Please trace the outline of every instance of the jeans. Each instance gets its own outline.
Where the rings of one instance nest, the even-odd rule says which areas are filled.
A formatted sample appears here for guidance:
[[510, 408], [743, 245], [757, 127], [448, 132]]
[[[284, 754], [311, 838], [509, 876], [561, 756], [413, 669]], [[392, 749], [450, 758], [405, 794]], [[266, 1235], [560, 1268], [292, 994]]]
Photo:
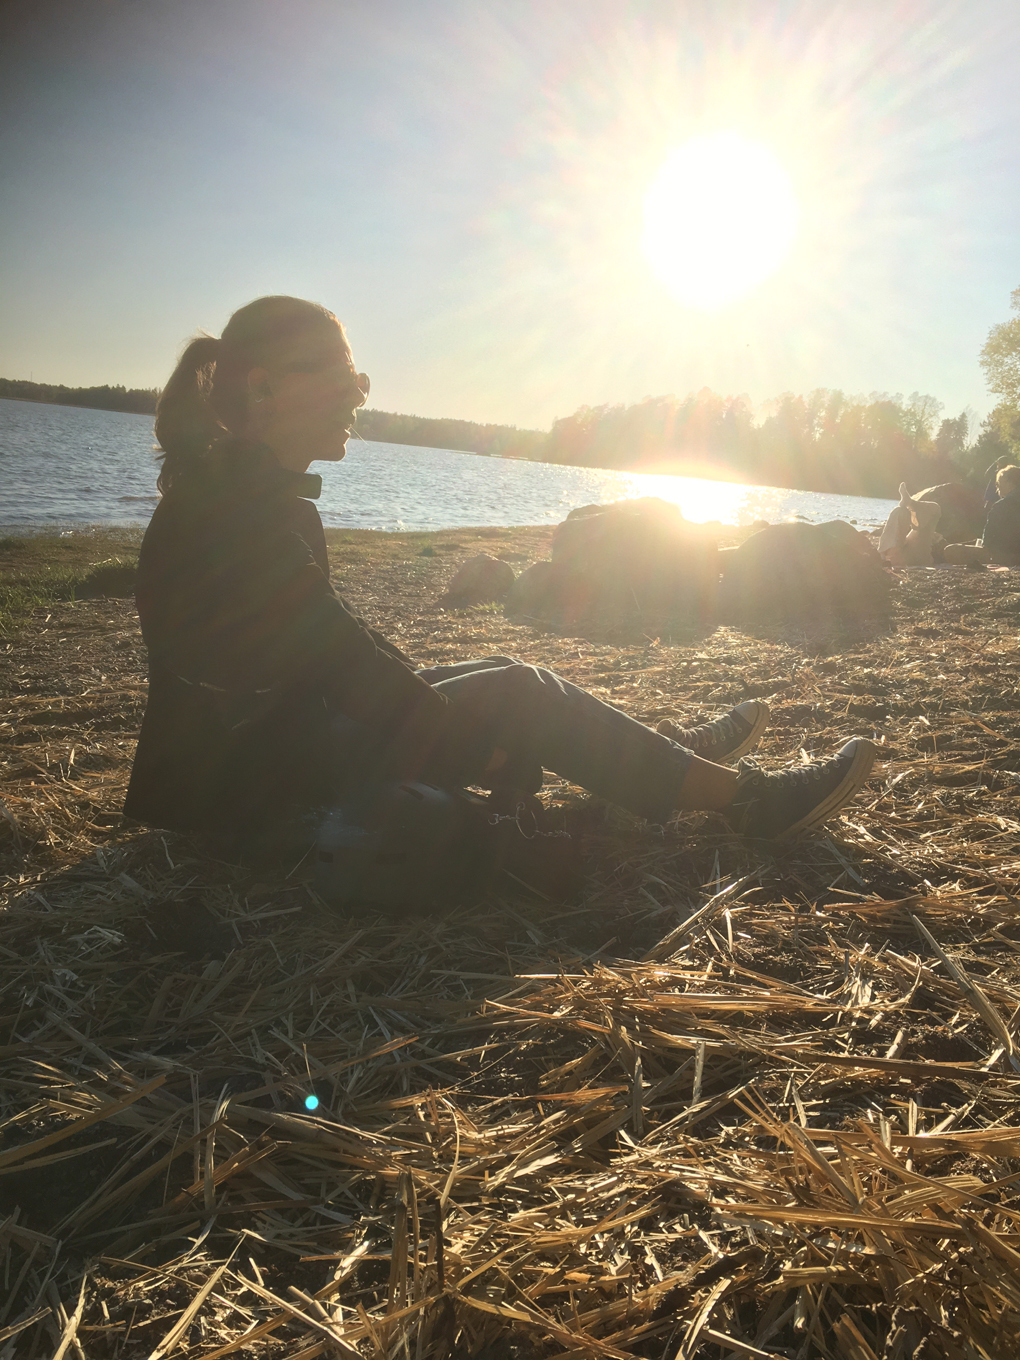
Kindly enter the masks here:
[[[545, 668], [526, 664], [512, 657], [497, 656], [422, 669], [417, 674], [449, 698], [481, 740], [471, 746], [487, 752], [479, 768], [461, 771], [462, 784], [489, 784], [535, 792], [540, 787], [544, 768], [653, 822], [664, 823], [677, 808], [680, 789], [693, 758], [691, 752]], [[508, 761], [494, 774], [482, 775], [493, 749], [505, 750]]]

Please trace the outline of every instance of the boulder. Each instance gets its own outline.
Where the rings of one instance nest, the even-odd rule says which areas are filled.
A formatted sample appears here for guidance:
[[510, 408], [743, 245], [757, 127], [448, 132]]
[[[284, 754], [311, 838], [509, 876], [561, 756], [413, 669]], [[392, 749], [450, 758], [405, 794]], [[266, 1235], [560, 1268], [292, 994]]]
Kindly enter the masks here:
[[459, 567], [440, 602], [456, 607], [493, 602], [503, 597], [514, 584], [515, 574], [512, 567], [506, 562], [483, 553], [467, 560]]
[[723, 555], [723, 574], [719, 595], [719, 615], [723, 622], [738, 623], [776, 617], [805, 623], [831, 616], [859, 618], [887, 614], [892, 579], [868, 535], [839, 520], [821, 524], [789, 523], [770, 526], [750, 536], [741, 546]]
[[685, 522], [681, 509], [676, 503], [667, 501], [657, 497], [644, 497], [602, 504], [595, 503], [573, 508], [565, 518], [570, 521], [598, 514], [647, 514], [664, 517], [668, 520]]
[[913, 501], [934, 502], [940, 506], [941, 512], [938, 527], [939, 533], [949, 542], [963, 542], [975, 540], [983, 531], [985, 516], [983, 498], [980, 493], [957, 482], [951, 482], [927, 488], [913, 495]]
[[543, 618], [560, 626], [574, 626], [595, 615], [622, 618], [693, 615], [704, 623], [713, 615], [718, 578], [718, 550], [714, 538], [684, 520], [678, 506], [652, 498], [574, 511], [553, 533], [552, 561], [526, 571], [508, 601], [508, 611]]
[[524, 619], [545, 617], [555, 592], [557, 574], [552, 561], [539, 561], [526, 568], [517, 578], [506, 595], [505, 612], [511, 617]]

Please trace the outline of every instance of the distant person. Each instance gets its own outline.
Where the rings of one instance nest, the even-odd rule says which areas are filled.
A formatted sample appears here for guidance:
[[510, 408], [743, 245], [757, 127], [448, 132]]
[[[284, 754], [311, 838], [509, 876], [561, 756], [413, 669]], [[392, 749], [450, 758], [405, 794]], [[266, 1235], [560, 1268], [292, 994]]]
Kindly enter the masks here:
[[909, 495], [906, 482], [899, 485], [900, 501], [888, 517], [879, 542], [879, 552], [892, 566], [933, 566], [937, 526], [942, 508], [934, 502], [916, 500]]
[[535, 791], [545, 768], [658, 824], [688, 809], [717, 810], [749, 837], [787, 837], [829, 818], [857, 792], [871, 770], [876, 748], [860, 738], [825, 760], [768, 773], [747, 758], [725, 768], [755, 744], [768, 719], [767, 705], [749, 700], [707, 725], [659, 734], [545, 669], [503, 656], [422, 669], [354, 613], [332, 589], [322, 524], [313, 503], [322, 483], [306, 471], [313, 460], [340, 461], [370, 381], [354, 367], [345, 331], [330, 311], [307, 301], [278, 296], [261, 298], [234, 313], [219, 339], [202, 335], [188, 345], [159, 399], [154, 429], [164, 458], [158, 482], [162, 496], [143, 539], [136, 596], [149, 660], [149, 692], [124, 811], [133, 819], [182, 832], [216, 833], [237, 850], [268, 842], [297, 817], [371, 781], [419, 779], [450, 788], [473, 785]]
[[985, 473], [986, 485], [983, 497], [983, 507], [986, 517], [993, 504], [999, 499], [999, 495], [996, 483], [996, 473], [1006, 462], [1006, 458], [999, 458], [989, 466]]
[[983, 543], [992, 564], [1014, 567], [1020, 566], [1020, 466], [1010, 464], [1000, 469], [996, 476], [996, 486], [999, 498], [989, 509], [984, 530]]

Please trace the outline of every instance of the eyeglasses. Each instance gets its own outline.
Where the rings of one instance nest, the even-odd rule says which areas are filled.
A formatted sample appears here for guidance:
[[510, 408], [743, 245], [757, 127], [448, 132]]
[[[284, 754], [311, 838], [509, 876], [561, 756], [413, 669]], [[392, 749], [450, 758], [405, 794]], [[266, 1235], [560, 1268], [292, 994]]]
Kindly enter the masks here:
[[[357, 405], [363, 405], [370, 392], [370, 380], [367, 374], [355, 372], [351, 369], [345, 369], [345, 376], [353, 382], [360, 394], [360, 400]], [[302, 374], [314, 374], [324, 371], [326, 365], [320, 362], [295, 362], [288, 367], [287, 372]]]

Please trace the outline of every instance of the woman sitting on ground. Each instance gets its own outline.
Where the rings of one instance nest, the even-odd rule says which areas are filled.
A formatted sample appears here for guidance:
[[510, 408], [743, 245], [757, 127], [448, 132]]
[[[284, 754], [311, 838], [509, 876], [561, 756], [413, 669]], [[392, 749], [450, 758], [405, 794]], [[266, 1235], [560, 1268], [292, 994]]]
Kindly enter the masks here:
[[545, 768], [658, 824], [681, 810], [718, 810], [740, 831], [754, 837], [786, 837], [829, 818], [859, 789], [872, 767], [874, 746], [856, 739], [827, 760], [768, 774], [747, 758], [726, 769], [757, 741], [768, 717], [767, 706], [752, 700], [702, 728], [652, 730], [545, 669], [502, 656], [422, 669], [353, 612], [331, 589], [323, 527], [313, 503], [322, 483], [306, 471], [313, 460], [339, 461], [370, 384], [356, 371], [345, 333], [336, 318], [321, 306], [290, 297], [266, 297], [236, 311], [219, 339], [203, 336], [189, 343], [159, 400], [155, 430], [163, 455], [158, 502], [140, 551], [137, 600], [150, 665], [148, 698], [125, 807], [130, 817], [157, 827], [216, 835], [236, 852], [270, 841], [294, 819], [372, 781], [421, 779], [450, 789], [470, 785], [535, 791]]
[[982, 542], [988, 554], [988, 560], [995, 564], [1013, 567], [1020, 566], [1020, 466], [1010, 464], [1000, 469], [996, 476], [996, 486], [1000, 499], [993, 503], [989, 509]]

